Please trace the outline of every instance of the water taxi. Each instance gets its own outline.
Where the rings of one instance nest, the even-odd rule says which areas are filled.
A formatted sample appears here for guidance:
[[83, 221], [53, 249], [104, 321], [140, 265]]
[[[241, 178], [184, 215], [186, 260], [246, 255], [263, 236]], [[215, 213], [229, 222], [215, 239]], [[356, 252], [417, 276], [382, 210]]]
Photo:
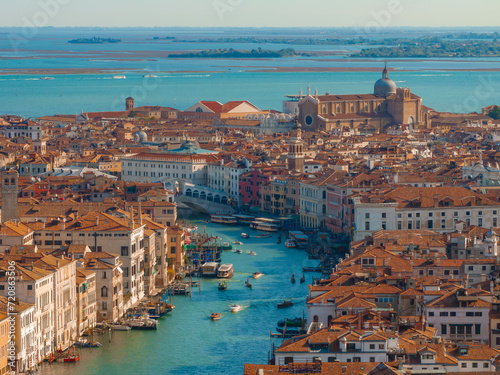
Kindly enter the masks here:
[[124, 75], [115, 75], [111, 78], [116, 79], [126, 79], [126, 76]]
[[233, 304], [229, 306], [230, 311], [233, 312], [237, 312], [242, 310], [242, 306], [238, 304]]
[[240, 241], [236, 240], [235, 239], [234, 244], [238, 245], [242, 245], [243, 243]]
[[234, 216], [218, 215], [212, 215], [211, 214], [210, 219], [212, 223], [216, 223], [230, 225], [235, 225], [239, 222], [237, 220]]
[[281, 223], [281, 221], [277, 219], [263, 218], [256, 218], [255, 221], [258, 222], [266, 223], [271, 224], [277, 225], [279, 227]]
[[309, 241], [309, 237], [302, 232], [300, 231], [290, 231], [289, 234], [292, 240], [294, 240], [296, 244], [296, 247], [301, 248], [306, 248], [308, 245]]
[[297, 246], [296, 242], [294, 241], [295, 240], [289, 239], [285, 242], [285, 247], [288, 248], [296, 248]]
[[141, 318], [136, 318], [128, 321], [127, 323], [131, 328], [133, 330], [156, 330], [158, 322], [157, 321], [153, 319]]
[[281, 303], [278, 303], [277, 306], [279, 308], [283, 308], [293, 306], [293, 302], [289, 300], [285, 300]]
[[252, 278], [257, 279], [263, 276], [264, 274], [261, 273], [257, 271], [258, 272], [254, 272], [252, 275]]
[[258, 221], [253, 221], [255, 222], [250, 223], [250, 228], [257, 230], [259, 230], [271, 232], [276, 232], [279, 230], [279, 226], [275, 224], [262, 222]]
[[251, 238], [249, 237], [251, 236], [245, 233], [241, 233], [241, 237], [245, 239]]
[[222, 318], [222, 315], [219, 313], [215, 312], [211, 314], [210, 318], [212, 321], [216, 321]]
[[257, 255], [257, 253], [252, 251], [251, 252], [250, 250], [249, 255], [253, 256]]
[[219, 267], [219, 263], [215, 262], [206, 262], [208, 263], [204, 263], [201, 267], [201, 273], [203, 277], [216, 277], [217, 275], [217, 271]]
[[234, 272], [233, 268], [233, 264], [222, 264], [218, 269], [217, 273], [217, 277], [220, 278], [230, 278], [232, 277]]

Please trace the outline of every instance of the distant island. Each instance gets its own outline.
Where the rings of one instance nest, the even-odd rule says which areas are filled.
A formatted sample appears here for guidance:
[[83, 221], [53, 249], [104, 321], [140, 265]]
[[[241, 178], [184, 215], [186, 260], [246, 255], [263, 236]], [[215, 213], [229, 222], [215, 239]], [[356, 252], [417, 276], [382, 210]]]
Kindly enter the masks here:
[[500, 44], [495, 37], [494, 41], [474, 40], [468, 40], [462, 39], [459, 35], [456, 40], [447, 40], [436, 37], [430, 38], [415, 39], [393, 46], [384, 46], [373, 48], [368, 48], [351, 55], [351, 57], [388, 58], [401, 58], [408, 57], [421, 58], [444, 57], [495, 57], [500, 56]]
[[121, 39], [107, 38], [94, 37], [92, 38], [81, 38], [75, 39], [68, 41], [68, 43], [75, 44], [96, 44], [115, 43], [119, 43], [123, 41]]
[[171, 58], [274, 58], [293, 57], [301, 54], [297, 53], [295, 50], [290, 48], [277, 51], [275, 50], [263, 50], [262, 48], [250, 50], [235, 50], [231, 48], [229, 49], [214, 49], [197, 52], [177, 54], [168, 55]]

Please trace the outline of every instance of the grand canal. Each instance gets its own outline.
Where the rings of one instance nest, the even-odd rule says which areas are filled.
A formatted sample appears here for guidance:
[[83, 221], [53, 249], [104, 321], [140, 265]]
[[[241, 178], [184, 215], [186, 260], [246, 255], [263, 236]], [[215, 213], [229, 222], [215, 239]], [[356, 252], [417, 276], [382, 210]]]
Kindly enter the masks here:
[[[304, 250], [288, 249], [284, 246], [284, 240], [278, 246], [276, 233], [272, 238], [255, 239], [257, 233], [244, 226], [231, 227], [195, 221], [201, 231], [205, 225], [207, 233], [219, 236], [225, 241], [232, 243], [236, 240], [241, 240], [244, 245], [232, 245], [243, 250], [241, 254], [224, 250], [221, 262], [234, 264], [235, 275], [229, 281], [227, 291], [218, 291], [218, 281], [214, 279], [202, 279], [200, 290], [194, 288], [191, 297], [175, 296], [172, 303], [177, 307], [167, 317], [161, 318], [157, 331], [141, 331], [113, 332], [110, 343], [108, 333], [99, 337], [102, 347], [93, 349], [79, 349], [81, 359], [79, 363], [44, 365], [38, 373], [45, 375], [122, 374], [242, 374], [244, 363], [266, 363], [273, 342], [269, 334], [271, 330], [275, 331], [276, 323], [283, 318], [301, 316], [306, 313], [305, 302], [308, 286], [316, 274], [306, 274], [306, 283], [300, 284], [298, 280], [302, 275], [302, 266], [317, 266], [318, 260], [309, 260]], [[251, 290], [245, 287], [245, 281], [255, 271], [263, 272], [264, 276], [251, 282], [253, 286]], [[293, 299], [295, 305], [287, 309], [277, 309], [276, 304], [285, 299]], [[244, 310], [232, 314], [228, 308], [233, 302], [244, 306]], [[224, 315], [221, 320], [214, 322], [209, 319], [211, 312], [220, 312]], [[240, 239], [241, 231], [255, 235], [249, 239]], [[293, 272], [297, 276], [297, 283], [291, 284], [290, 279]], [[248, 255], [249, 251], [257, 252], [256, 256]]]

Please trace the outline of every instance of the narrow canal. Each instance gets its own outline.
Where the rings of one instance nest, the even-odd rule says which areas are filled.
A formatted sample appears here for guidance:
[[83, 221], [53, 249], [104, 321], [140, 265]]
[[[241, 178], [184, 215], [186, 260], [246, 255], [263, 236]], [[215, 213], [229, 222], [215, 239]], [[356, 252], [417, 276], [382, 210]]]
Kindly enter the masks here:
[[[244, 363], [266, 363], [273, 340], [268, 336], [271, 330], [276, 331], [276, 322], [287, 317], [301, 317], [306, 313], [305, 302], [308, 286], [316, 274], [306, 274], [306, 283], [299, 284], [303, 266], [317, 266], [318, 260], [309, 260], [305, 250], [287, 249], [284, 245], [285, 233], [281, 244], [277, 244], [278, 234], [274, 233], [271, 238], [261, 239], [254, 238], [259, 233], [244, 226], [230, 226], [194, 221], [201, 231], [205, 225], [207, 232], [232, 244], [237, 239], [244, 244], [232, 246], [244, 250], [241, 254], [225, 250], [222, 255], [222, 263], [232, 263], [235, 271], [226, 291], [218, 291], [218, 279], [202, 279], [201, 290], [193, 289], [192, 297], [174, 296], [173, 303], [176, 307], [169, 315], [160, 319], [157, 331], [142, 331], [114, 332], [109, 343], [108, 333], [97, 338], [103, 345], [99, 348], [78, 349], [81, 360], [75, 364], [57, 363], [43, 366], [38, 374], [49, 375], [70, 374], [74, 375], [153, 374], [242, 374]], [[279, 310], [276, 305], [285, 299], [293, 299], [294, 306]], [[245, 309], [235, 314], [229, 311], [229, 305], [234, 303], [242, 305]], [[214, 322], [208, 318], [213, 311], [223, 313], [222, 319]], [[265, 274], [260, 279], [251, 279], [251, 275], [255, 270]], [[241, 232], [252, 234], [251, 239], [241, 239]], [[244, 286], [248, 277], [254, 288], [249, 289]], [[290, 278], [294, 272], [297, 280], [296, 284], [291, 284]], [[249, 255], [248, 251], [255, 251], [257, 255]]]

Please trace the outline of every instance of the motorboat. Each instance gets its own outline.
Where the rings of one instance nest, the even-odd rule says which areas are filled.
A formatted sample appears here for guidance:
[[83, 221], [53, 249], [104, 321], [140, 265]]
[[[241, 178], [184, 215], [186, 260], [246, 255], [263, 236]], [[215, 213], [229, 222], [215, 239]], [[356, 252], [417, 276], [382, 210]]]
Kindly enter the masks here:
[[256, 221], [250, 223], [250, 228], [258, 230], [266, 231], [271, 232], [276, 232], [279, 230], [279, 226], [275, 224], [268, 223]]
[[126, 76], [124, 75], [115, 75], [111, 78], [116, 79], [126, 79]]
[[73, 345], [73, 354], [70, 353], [70, 348], [68, 348], [68, 356], [63, 359], [63, 362], [78, 362], [80, 358], [78, 353], [75, 353], [75, 349]]
[[252, 287], [252, 283], [251, 285], [248, 278], [245, 283], [245, 285], [246, 287], [251, 289]]
[[251, 238], [250, 237], [250, 235], [246, 233], [241, 233], [241, 237], [245, 239]]
[[277, 304], [277, 307], [280, 308], [284, 308], [293, 306], [293, 302], [290, 300], [285, 300], [282, 302]]
[[250, 251], [249, 254], [250, 255], [254, 256], [258, 254], [257, 253], [252, 251]]
[[127, 325], [119, 324], [115, 324], [110, 326], [116, 331], [127, 331], [131, 330], [131, 327]]
[[221, 319], [222, 317], [223, 316], [219, 313], [215, 312], [211, 314], [210, 318], [212, 321], [216, 321]]
[[41, 77], [38, 79], [43, 80], [54, 80], [54, 77]]
[[237, 312], [242, 310], [242, 306], [238, 304], [233, 304], [229, 306], [230, 311], [233, 312]]
[[295, 281], [295, 276], [296, 275], [292, 274], [291, 281], [292, 284], [294, 284], [296, 280]]
[[257, 271], [258, 272], [254, 272], [252, 275], [252, 278], [257, 279], [263, 276], [264, 274], [261, 273]]
[[272, 236], [272, 234], [260, 234], [256, 236], [256, 238], [260, 239], [267, 238], [273, 237]]
[[235, 239], [234, 244], [238, 245], [242, 245], [244, 243], [240, 242], [242, 241], [236, 240]]
[[287, 241], [286, 239], [285, 246], [287, 248], [296, 248], [297, 246], [296, 242], [294, 240], [290, 239], [289, 239]]
[[220, 291], [224, 291], [227, 290], [227, 285], [225, 281], [221, 281], [218, 286], [218, 290]]
[[235, 253], [241, 254], [242, 252], [242, 250], [238, 249], [237, 250], [236, 248]]
[[75, 346], [82, 347], [99, 347], [102, 345], [98, 342], [89, 342], [88, 340], [84, 339], [80, 339], [74, 343]]

